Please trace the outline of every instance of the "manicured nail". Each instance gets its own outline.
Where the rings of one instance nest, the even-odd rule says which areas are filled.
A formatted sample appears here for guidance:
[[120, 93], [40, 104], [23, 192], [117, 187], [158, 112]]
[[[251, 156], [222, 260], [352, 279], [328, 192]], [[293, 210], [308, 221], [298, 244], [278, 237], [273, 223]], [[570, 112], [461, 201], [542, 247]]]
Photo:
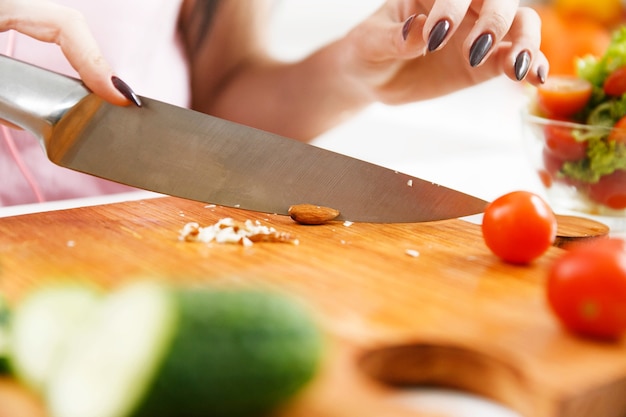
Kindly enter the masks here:
[[490, 33], [484, 33], [476, 39], [470, 50], [470, 66], [475, 67], [480, 64], [487, 54], [493, 44], [493, 35]]
[[402, 36], [405, 41], [407, 40], [412, 24], [416, 16], [417, 15], [413, 14], [406, 20], [403, 26], [402, 31]]
[[446, 19], [442, 19], [434, 26], [429, 35], [428, 42], [428, 51], [431, 52], [436, 50], [441, 45], [448, 33], [450, 26], [450, 22]]
[[142, 103], [140, 98], [135, 93], [126, 83], [116, 76], [111, 76], [111, 80], [116, 89], [129, 100], [139, 107], [142, 107]]
[[537, 75], [541, 84], [544, 84], [546, 81], [546, 70], [544, 66], [542, 65], [537, 68]]
[[517, 56], [515, 61], [514, 68], [516, 79], [519, 81], [523, 80], [527, 73], [530, 67], [530, 61], [531, 59], [530, 54], [526, 49]]

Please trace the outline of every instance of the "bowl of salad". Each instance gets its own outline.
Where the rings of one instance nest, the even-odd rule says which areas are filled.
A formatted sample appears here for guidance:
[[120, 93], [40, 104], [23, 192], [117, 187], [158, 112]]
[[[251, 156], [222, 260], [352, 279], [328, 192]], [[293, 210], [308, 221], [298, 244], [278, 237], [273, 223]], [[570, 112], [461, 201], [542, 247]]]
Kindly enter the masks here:
[[573, 212], [599, 217], [614, 229], [626, 230], [626, 26], [614, 32], [610, 45], [602, 57], [590, 56], [579, 59], [577, 63], [577, 76], [550, 76], [545, 84], [533, 90], [528, 109], [524, 110], [522, 115], [525, 143], [532, 162], [545, 188], [548, 199], [556, 211]]

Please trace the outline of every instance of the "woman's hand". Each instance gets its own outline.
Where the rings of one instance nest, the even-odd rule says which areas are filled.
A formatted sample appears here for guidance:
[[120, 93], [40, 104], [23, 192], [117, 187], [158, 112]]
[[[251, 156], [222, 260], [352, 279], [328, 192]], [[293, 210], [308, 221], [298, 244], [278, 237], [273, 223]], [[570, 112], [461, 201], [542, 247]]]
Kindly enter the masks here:
[[41, 41], [58, 44], [71, 65], [78, 73], [83, 82], [96, 94], [113, 104], [126, 105], [131, 101], [138, 100], [130, 88], [115, 76], [111, 68], [104, 58], [82, 14], [77, 11], [46, 0], [0, 0], [0, 31], [14, 30]]
[[516, 81], [525, 80], [534, 85], [544, 82], [547, 75], [548, 65], [547, 59], [539, 49], [541, 23], [536, 11], [527, 7], [519, 7], [518, 0], [388, 0], [379, 10], [352, 30], [343, 41], [349, 71], [375, 99], [391, 105], [435, 97], [477, 84], [502, 74]]
[[263, 10], [269, 10], [270, 1], [255, 0], [253, 9], [237, 0], [222, 0], [210, 38], [199, 43], [202, 47], [191, 56], [194, 106], [197, 110], [297, 139], [308, 140], [342, 122], [373, 102], [400, 104], [437, 97], [477, 84], [503, 74], [512, 79], [538, 84], [547, 76], [548, 63], [540, 49], [540, 19], [532, 9], [520, 7], [517, 0], [386, 0], [378, 10], [356, 26], [345, 36], [321, 48], [298, 62], [278, 62], [269, 57], [257, 40], [268, 22]]

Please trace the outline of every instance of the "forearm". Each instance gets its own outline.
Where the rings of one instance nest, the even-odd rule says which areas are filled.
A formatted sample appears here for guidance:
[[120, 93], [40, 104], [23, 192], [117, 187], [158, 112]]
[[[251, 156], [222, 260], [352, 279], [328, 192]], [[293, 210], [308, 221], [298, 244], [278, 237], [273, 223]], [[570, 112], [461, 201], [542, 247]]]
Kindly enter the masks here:
[[[400, 104], [434, 98], [478, 84], [503, 74], [517, 81], [525, 79], [535, 85], [544, 81], [547, 61], [538, 49], [540, 22], [535, 12], [528, 8], [517, 9], [514, 4], [489, 0], [491, 7], [502, 6], [510, 18], [497, 27], [478, 27], [482, 1], [474, 1], [469, 9], [455, 7], [451, 9], [460, 21], [458, 25], [448, 25], [455, 32], [447, 34], [443, 43], [429, 51], [428, 24], [454, 19], [446, 14], [438, 17], [446, 8], [446, 0], [436, 0], [443, 5], [437, 12], [431, 10], [427, 0], [387, 0], [381, 8], [359, 24], [343, 37], [319, 50], [300, 62], [280, 64], [264, 55], [264, 44], [259, 36], [269, 15], [250, 14], [246, 3], [234, 1], [224, 2], [210, 37], [203, 43], [200, 51], [190, 51], [192, 66], [193, 107], [198, 110], [300, 140], [309, 140], [345, 120], [371, 103]], [[474, 48], [478, 38], [490, 40], [488, 44], [480, 45], [479, 54]], [[525, 56], [528, 61], [518, 69], [518, 62]], [[233, 32], [236, 23], [246, 30]], [[532, 34], [527, 35], [522, 29], [527, 27]], [[500, 36], [503, 42], [493, 42]]]
[[337, 42], [318, 51], [301, 61], [292, 63], [282, 63], [269, 60], [241, 66], [212, 100], [206, 102], [201, 110], [211, 114], [295, 139], [307, 141], [346, 120], [372, 102], [372, 98], [348, 69], [345, 51]]

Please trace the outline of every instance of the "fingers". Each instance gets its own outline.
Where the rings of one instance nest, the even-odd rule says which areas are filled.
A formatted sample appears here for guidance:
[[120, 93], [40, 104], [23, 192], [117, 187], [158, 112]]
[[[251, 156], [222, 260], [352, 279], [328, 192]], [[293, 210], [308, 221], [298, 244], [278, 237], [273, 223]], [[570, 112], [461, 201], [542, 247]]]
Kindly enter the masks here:
[[118, 104], [122, 104], [127, 103], [125, 98], [114, 87], [111, 81], [113, 75], [113, 71], [102, 55], [96, 42], [91, 35], [86, 24], [81, 15], [74, 14], [64, 16], [63, 31], [57, 32], [56, 37], [53, 41], [59, 45], [62, 51], [72, 66], [78, 73], [85, 84], [95, 93], [108, 100]]
[[458, 0], [454, 1], [435, 1], [433, 6], [424, 25], [422, 37], [427, 41], [429, 52], [433, 52], [443, 47], [457, 30], [467, 15], [472, 0]]
[[526, 80], [534, 84], [542, 83], [547, 75], [548, 61], [540, 50], [541, 24], [539, 16], [533, 9], [526, 7], [519, 7], [519, 1], [507, 0], [437, 0], [433, 5], [424, 24], [422, 36], [427, 43], [429, 53], [443, 48], [453, 36], [462, 36], [461, 52], [471, 67], [479, 67], [491, 61], [489, 65], [501, 65], [498, 69], [512, 79], [517, 81]]
[[[510, 48], [503, 48], [499, 51], [502, 71], [511, 79], [520, 81], [525, 79], [533, 85], [537, 85], [545, 82], [549, 66], [548, 61], [544, 54], [540, 50], [540, 35], [536, 33], [540, 31], [541, 21], [537, 13], [531, 8], [522, 7], [518, 11], [511, 27], [505, 38], [510, 42]], [[536, 31], [531, 31], [527, 28], [536, 28]]]
[[494, 50], [491, 48], [504, 39], [512, 25], [519, 6], [519, 2], [510, 0], [484, 0], [480, 9], [478, 18], [469, 32], [464, 44], [463, 49], [467, 56], [469, 56], [470, 64], [473, 67], [480, 65], [490, 54]]
[[517, 13], [509, 30], [500, 44], [494, 48], [493, 54], [485, 64], [504, 74], [512, 80], [520, 81], [525, 80], [534, 85], [545, 83], [549, 67], [548, 60], [540, 50], [540, 36], [528, 28], [536, 28], [539, 33], [541, 23], [538, 14], [531, 8], [520, 8]]
[[[420, 14], [418, 15], [411, 15], [403, 24], [401, 34], [402, 32], [402, 42], [398, 44], [396, 54], [403, 57], [405, 59], [409, 59], [424, 55], [427, 47], [421, 35], [425, 23], [427, 19], [426, 15]], [[397, 29], [393, 28], [393, 29], [397, 34]]]
[[109, 102], [119, 105], [129, 105], [129, 99], [116, 89], [112, 81], [113, 71], [103, 56], [83, 16], [75, 10], [44, 0], [31, 1], [13, 0], [2, 2], [3, 10], [0, 19], [0, 31], [12, 29], [41, 41], [58, 44], [68, 61], [77, 72], [82, 80], [93, 92]]

